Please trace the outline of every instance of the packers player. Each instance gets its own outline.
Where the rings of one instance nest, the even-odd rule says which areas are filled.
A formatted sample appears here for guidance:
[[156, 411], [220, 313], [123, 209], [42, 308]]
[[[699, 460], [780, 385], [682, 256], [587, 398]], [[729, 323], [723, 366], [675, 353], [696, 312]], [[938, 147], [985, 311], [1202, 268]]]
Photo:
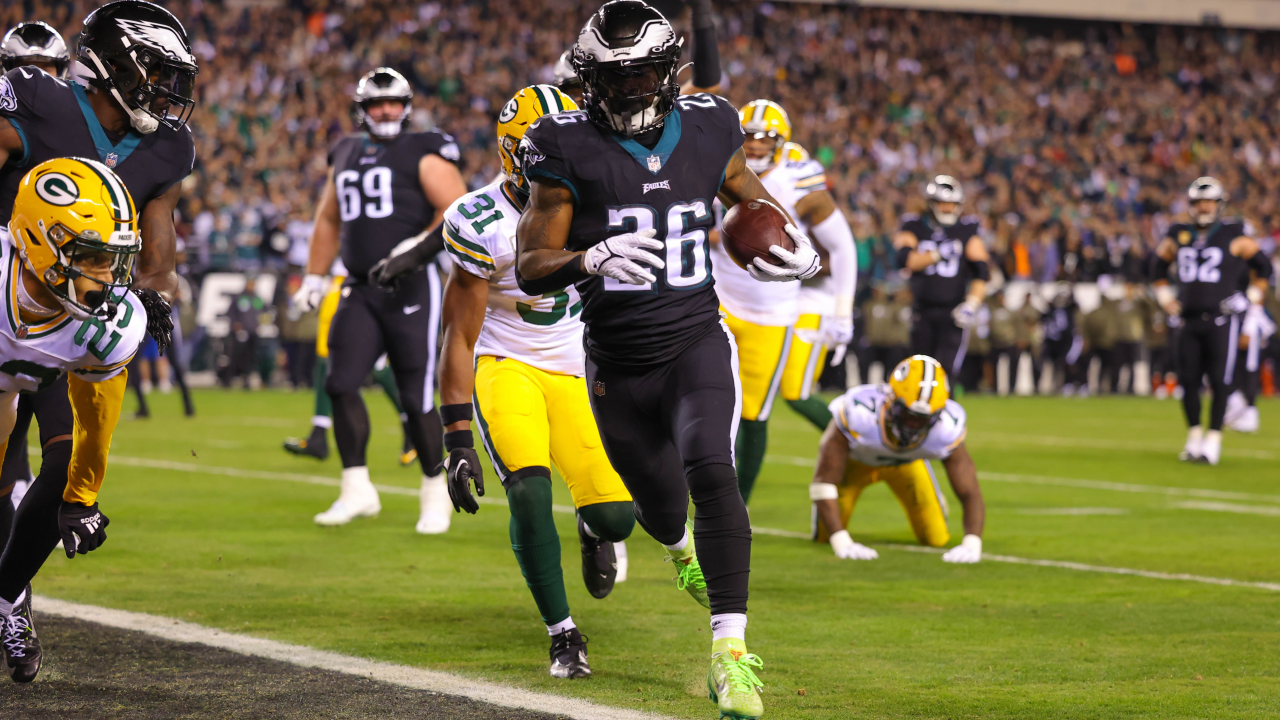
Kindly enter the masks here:
[[975, 466], [965, 446], [966, 416], [962, 407], [951, 398], [946, 374], [938, 360], [917, 354], [897, 364], [885, 385], [859, 385], [831, 403], [833, 418], [823, 436], [810, 496], [814, 507], [814, 539], [819, 542], [829, 542], [838, 558], [870, 560], [878, 558], [878, 552], [852, 540], [846, 526], [863, 489], [882, 480], [899, 500], [920, 543], [933, 547], [944, 547], [950, 539], [946, 525], [947, 505], [928, 461], [941, 459], [954, 492], [962, 503], [965, 536], [960, 544], [943, 555], [944, 562], [975, 563], [981, 559], [985, 507], [977, 480]]
[[767, 422], [778, 395], [822, 430], [832, 417], [821, 399], [809, 396], [828, 349], [834, 349], [833, 365], [842, 362], [845, 347], [852, 337], [852, 315], [857, 269], [853, 233], [826, 186], [825, 169], [791, 140], [792, 125], [783, 107], [769, 100], [755, 100], [740, 108], [740, 119], [746, 138], [743, 146], [746, 162], [785, 211], [828, 251], [832, 298], [824, 298], [817, 312], [801, 314], [801, 283], [761, 284], [735, 264], [717, 241], [714, 246], [712, 268], [725, 320], [737, 343], [743, 398], [735, 451], [739, 486], [744, 499], [748, 502], [767, 448]]
[[[0, 434], [0, 456], [4, 453], [15, 422], [19, 393], [36, 393], [49, 387], [65, 374], [73, 416], [73, 443], [56, 443], [45, 452], [67, 453], [70, 467], [65, 484], [35, 483], [25, 500], [50, 509], [49, 515], [20, 514], [0, 563], [0, 617], [4, 626], [3, 648], [6, 666], [15, 682], [30, 682], [38, 673], [43, 655], [32, 619], [29, 584], [61, 537], [69, 558], [95, 550], [106, 538], [107, 517], [98, 509], [97, 496], [106, 471], [107, 453], [126, 389], [126, 367], [146, 335], [147, 317], [142, 301], [128, 291], [134, 259], [141, 247], [136, 208], [122, 180], [104, 164], [91, 159], [63, 158], [41, 162], [25, 175], [17, 190], [6, 240], [0, 243], [0, 291], [8, 298], [0, 325]], [[51, 506], [41, 495], [57, 494]]]

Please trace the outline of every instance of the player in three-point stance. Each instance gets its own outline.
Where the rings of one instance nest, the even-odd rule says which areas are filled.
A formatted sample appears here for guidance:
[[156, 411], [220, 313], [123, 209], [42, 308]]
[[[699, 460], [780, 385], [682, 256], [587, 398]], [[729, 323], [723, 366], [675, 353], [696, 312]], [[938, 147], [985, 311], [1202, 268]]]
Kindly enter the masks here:
[[[4, 624], [3, 655], [9, 675], [17, 682], [31, 682], [39, 671], [43, 654], [32, 620], [30, 583], [60, 538], [69, 557], [95, 550], [105, 539], [106, 516], [99, 511], [96, 498], [106, 472], [107, 454], [126, 388], [126, 369], [147, 332], [144, 303], [129, 290], [133, 261], [141, 247], [137, 212], [123, 181], [105, 165], [94, 160], [67, 158], [44, 161], [27, 173], [17, 190], [7, 234], [0, 242], [0, 290], [5, 296], [4, 320], [0, 320], [0, 438], [8, 438], [16, 422], [18, 394], [45, 391], [61, 379], [73, 414], [70, 430], [75, 442], [56, 443], [56, 451], [67, 454], [69, 470], [55, 489], [43, 473], [28, 497], [0, 566], [0, 620]], [[42, 513], [34, 518], [27, 503], [46, 494], [54, 494], [57, 502], [34, 504]], [[1, 455], [10, 441], [0, 442]]]
[[[682, 46], [664, 16], [638, 0], [616, 0], [601, 7], [581, 31], [572, 58], [584, 87], [584, 112], [561, 113], [540, 119], [526, 134], [522, 151], [532, 196], [518, 226], [517, 279], [522, 292], [536, 297], [575, 285], [584, 302], [587, 386], [605, 450], [635, 500], [636, 519], [667, 549], [682, 573], [688, 570], [694, 542], [686, 527], [689, 496], [695, 504], [694, 531], [712, 613], [713, 655], [707, 686], [723, 717], [756, 718], [764, 712], [755, 671], [762, 661], [748, 651], [744, 640], [752, 532], [733, 468], [733, 440], [741, 408], [733, 338], [720, 319], [706, 238], [713, 225], [712, 202], [717, 196], [729, 206], [754, 197], [776, 203], [746, 164], [741, 148], [743, 136], [736, 109], [719, 97], [703, 94], [680, 97], [675, 77]], [[759, 280], [793, 281], [813, 276], [821, 266], [808, 238], [788, 224], [796, 249], [771, 248], [778, 265], [757, 260], [751, 271]]]
[[[1152, 277], [1157, 298], [1170, 316], [1181, 319], [1175, 350], [1176, 368], [1183, 391], [1182, 403], [1189, 431], [1180, 460], [1217, 465], [1220, 459], [1223, 422], [1236, 365], [1241, 323], [1253, 304], [1260, 304], [1272, 273], [1272, 265], [1253, 238], [1253, 227], [1246, 221], [1220, 215], [1225, 193], [1221, 183], [1212, 177], [1200, 177], [1188, 189], [1191, 223], [1173, 224], [1157, 248]], [[1202, 426], [1200, 388], [1207, 376], [1211, 392], [1208, 432]], [[1171, 274], [1179, 285], [1176, 297], [1169, 283]], [[1250, 284], [1256, 288], [1250, 297]]]
[[943, 548], [950, 538], [946, 525], [947, 505], [929, 461], [942, 460], [952, 488], [962, 503], [965, 536], [960, 544], [943, 555], [944, 562], [975, 563], [981, 560], [985, 508], [972, 459], [965, 448], [966, 412], [951, 398], [946, 373], [935, 359], [917, 354], [896, 365], [886, 384], [856, 386], [830, 404], [833, 418], [823, 435], [810, 496], [813, 503], [815, 542], [829, 542], [836, 555], [843, 559], [871, 560], [879, 557], [876, 551], [852, 540], [846, 528], [862, 490], [882, 480], [899, 500], [920, 544]]
[[364, 132], [341, 139], [329, 154], [330, 173], [317, 208], [306, 275], [292, 302], [304, 312], [317, 307], [328, 290], [324, 278], [339, 253], [349, 273], [329, 330], [329, 369], [324, 388], [332, 400], [334, 435], [343, 467], [340, 495], [329, 509], [315, 516], [316, 524], [340, 525], [362, 516], [375, 516], [381, 509], [379, 494], [370, 479], [366, 458], [371, 423], [359, 389], [380, 355], [386, 352], [401, 395], [402, 407], [423, 474], [417, 532], [428, 535], [447, 532], [451, 516], [442, 465], [441, 424], [433, 396], [439, 304], [441, 284], [434, 265], [404, 276], [390, 292], [370, 284], [370, 271], [401, 243], [416, 244], [432, 229], [439, 233], [439, 216], [466, 191], [458, 169], [459, 149], [451, 137], [438, 131], [404, 132], [404, 125], [412, 111], [413, 90], [404, 76], [388, 68], [379, 68], [361, 77], [355, 94], [355, 113]]

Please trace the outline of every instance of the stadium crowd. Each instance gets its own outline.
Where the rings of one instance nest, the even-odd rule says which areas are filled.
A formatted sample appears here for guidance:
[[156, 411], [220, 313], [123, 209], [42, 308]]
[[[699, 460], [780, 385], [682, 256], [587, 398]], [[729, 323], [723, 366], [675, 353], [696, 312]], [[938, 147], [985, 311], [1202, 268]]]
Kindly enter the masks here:
[[[1230, 194], [1229, 211], [1254, 221], [1265, 252], [1273, 255], [1280, 228], [1280, 122], [1280, 48], [1271, 34], [1243, 30], [1041, 20], [738, 0], [717, 3], [725, 95], [738, 105], [762, 96], [786, 106], [796, 127], [795, 138], [829, 169], [831, 188], [849, 216], [858, 240], [863, 310], [902, 295], [890, 240], [901, 213], [924, 210], [923, 184], [940, 172], [963, 179], [968, 195], [966, 211], [980, 215], [994, 264], [1007, 280], [1097, 282], [1118, 287], [1144, 279], [1148, 254], [1176, 215], [1186, 210], [1185, 187], [1198, 175], [1220, 178]], [[464, 176], [473, 188], [499, 172], [493, 129], [497, 111], [516, 87], [552, 80], [555, 60], [572, 42], [590, 6], [566, 0], [441, 1], [421, 2], [291, 0], [278, 7], [230, 8], [219, 2], [179, 0], [166, 3], [186, 24], [201, 63], [193, 128], [198, 160], [178, 212], [192, 302], [206, 273], [224, 271], [294, 275], [305, 258], [311, 215], [326, 173], [326, 151], [352, 125], [350, 97], [358, 74], [381, 64], [401, 70], [418, 89], [412, 123], [419, 128], [436, 125], [455, 135], [463, 151]], [[295, 368], [315, 324], [289, 315], [287, 280], [261, 312], [267, 369], [278, 362], [297, 383], [311, 376]], [[44, 17], [71, 41], [91, 1], [24, 0], [0, 6], [0, 25]], [[1159, 348], [1161, 319], [1152, 308], [1135, 338], [1132, 322], [1107, 320], [1099, 336]], [[1032, 344], [1036, 318], [1024, 312], [1013, 344]]]

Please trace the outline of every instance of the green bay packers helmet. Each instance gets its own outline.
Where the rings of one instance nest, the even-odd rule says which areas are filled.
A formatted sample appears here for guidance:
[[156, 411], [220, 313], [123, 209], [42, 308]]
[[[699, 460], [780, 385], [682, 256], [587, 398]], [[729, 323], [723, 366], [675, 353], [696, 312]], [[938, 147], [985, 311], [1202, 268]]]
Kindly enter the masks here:
[[[82, 319], [92, 316], [103, 318], [113, 317], [117, 306], [130, 285], [133, 261], [141, 247], [135, 205], [125, 185], [115, 173], [100, 162], [79, 158], [58, 158], [40, 163], [24, 176], [15, 195], [9, 231], [25, 266], [46, 285], [73, 316]], [[78, 295], [74, 281], [82, 277], [93, 279], [101, 288]]]
[[891, 395], [882, 411], [881, 421], [885, 430], [886, 439], [898, 449], [912, 448], [923, 442], [929, 430], [937, 420], [949, 399], [949, 384], [944, 370], [938, 361], [925, 355], [914, 355], [899, 363], [890, 374], [888, 383]]
[[516, 93], [501, 110], [496, 128], [499, 152], [504, 170], [512, 187], [525, 198], [529, 192], [529, 185], [523, 174], [523, 156], [522, 141], [528, 128], [542, 116], [577, 110], [577, 104], [559, 89], [550, 85], [533, 85], [525, 88]]
[[740, 111], [740, 120], [747, 139], [771, 139], [774, 143], [776, 149], [770, 154], [758, 159], [747, 158], [746, 163], [748, 167], [758, 174], [767, 171], [783, 160], [784, 146], [790, 141], [792, 126], [786, 111], [777, 103], [764, 99], [757, 99], [743, 106]]

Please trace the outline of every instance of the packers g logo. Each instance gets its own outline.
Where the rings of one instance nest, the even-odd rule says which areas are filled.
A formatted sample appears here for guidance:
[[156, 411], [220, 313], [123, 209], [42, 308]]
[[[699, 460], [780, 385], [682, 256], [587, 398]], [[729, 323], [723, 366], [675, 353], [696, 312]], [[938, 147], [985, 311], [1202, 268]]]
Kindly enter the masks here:
[[51, 172], [41, 176], [35, 182], [35, 189], [38, 196], [50, 204], [61, 207], [71, 206], [79, 199], [78, 187], [73, 179], [62, 173]]
[[518, 109], [518, 104], [516, 98], [513, 98], [505, 104], [500, 113], [499, 118], [499, 122], [506, 123], [512, 121], [516, 116]]

